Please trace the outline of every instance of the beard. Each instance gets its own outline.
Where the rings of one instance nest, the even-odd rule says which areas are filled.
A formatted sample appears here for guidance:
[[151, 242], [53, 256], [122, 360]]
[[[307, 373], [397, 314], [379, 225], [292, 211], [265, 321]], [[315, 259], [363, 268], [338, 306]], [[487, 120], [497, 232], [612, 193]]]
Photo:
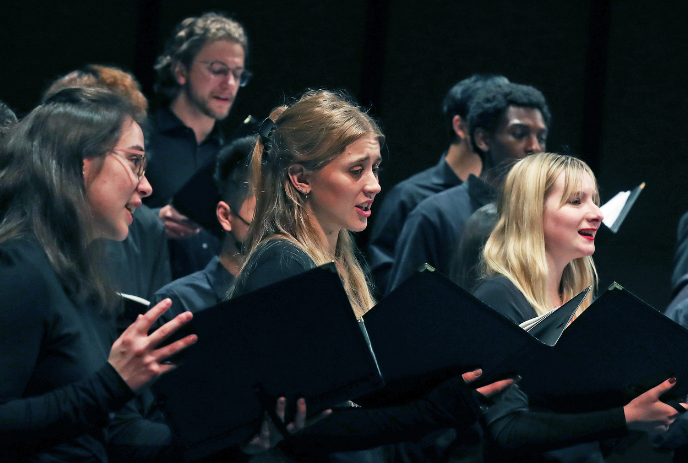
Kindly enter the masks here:
[[188, 80], [183, 87], [187, 100], [201, 113], [215, 120], [224, 120], [228, 115], [232, 105], [230, 104], [226, 110], [219, 111], [212, 108], [209, 101], [211, 97], [199, 95], [195, 91], [195, 90]]

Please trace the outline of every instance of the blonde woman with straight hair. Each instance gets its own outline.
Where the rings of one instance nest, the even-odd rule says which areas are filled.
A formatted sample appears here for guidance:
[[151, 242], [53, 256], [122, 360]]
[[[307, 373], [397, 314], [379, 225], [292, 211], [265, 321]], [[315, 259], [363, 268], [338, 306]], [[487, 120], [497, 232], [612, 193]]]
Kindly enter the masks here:
[[[535, 315], [541, 315], [561, 305], [589, 286], [597, 284], [597, 273], [591, 256], [594, 251], [594, 235], [601, 223], [602, 217], [594, 174], [585, 163], [573, 157], [546, 153], [527, 158], [515, 166], [505, 182], [504, 193], [498, 207], [499, 220], [484, 248], [484, 276], [503, 275], [521, 292], [535, 311]], [[560, 262], [547, 252], [544, 222], [546, 205], [542, 198], [550, 198], [561, 175], [563, 179], [563, 194], [559, 197], [550, 199], [560, 200], [560, 208], [568, 202], [580, 200], [580, 188], [585, 179], [591, 180], [591, 195], [589, 199], [594, 205], [588, 228], [587, 236], [581, 236], [582, 246], [586, 247], [578, 257]], [[581, 306], [580, 312], [590, 305], [592, 298], [591, 293]]]
[[[381, 161], [380, 148], [384, 137], [375, 121], [344, 95], [324, 90], [307, 92], [291, 105], [276, 108], [260, 127], [260, 137], [252, 156], [252, 183], [256, 193], [256, 211], [247, 236], [249, 255], [229, 295], [234, 297], [333, 261], [339, 273], [356, 316], [361, 317], [374, 303], [362, 265], [358, 262], [350, 232], [364, 231], [376, 195], [380, 192], [378, 172]], [[283, 442], [280, 448], [293, 457], [315, 457], [333, 452], [369, 449], [381, 445], [418, 439], [430, 432], [450, 427], [464, 427], [473, 423], [481, 413], [473, 393], [464, 384], [478, 377], [481, 372], [475, 371], [447, 381], [421, 399], [403, 406], [380, 409], [347, 408], [334, 410], [330, 416]], [[505, 380], [478, 389], [479, 394], [489, 395], [508, 386], [513, 381]]]
[[[498, 206], [499, 219], [483, 250], [484, 278], [475, 291], [475, 295], [513, 322], [518, 324], [559, 307], [587, 287], [596, 284], [597, 276], [592, 257], [595, 249], [594, 240], [603, 218], [599, 205], [598, 190], [593, 171], [582, 161], [573, 157], [547, 153], [528, 156], [518, 162], [508, 174]], [[676, 379], [671, 378], [636, 398], [624, 407], [585, 414], [560, 414], [531, 411], [528, 407], [528, 398], [517, 386], [510, 388], [486, 414], [489, 442], [485, 450], [485, 462], [505, 462], [574, 461], [603, 462], [603, 457], [599, 445], [600, 440], [621, 436], [631, 429], [655, 433], [664, 432], [678, 414], [677, 410], [659, 400], [659, 396], [675, 385]], [[592, 296], [588, 296], [579, 310], [583, 310], [590, 305]]]

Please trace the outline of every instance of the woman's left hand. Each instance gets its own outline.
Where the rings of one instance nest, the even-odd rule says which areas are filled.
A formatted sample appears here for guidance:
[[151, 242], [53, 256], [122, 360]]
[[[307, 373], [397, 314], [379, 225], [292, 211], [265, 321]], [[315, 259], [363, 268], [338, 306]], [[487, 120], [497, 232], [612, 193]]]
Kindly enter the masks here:
[[[659, 434], [667, 430], [678, 415], [676, 409], [660, 400], [660, 396], [673, 387], [676, 383], [676, 378], [671, 378], [637, 397], [624, 407], [624, 412], [628, 429], [635, 430], [644, 431], [651, 435]], [[684, 408], [688, 408], [688, 404], [680, 403]]]
[[149, 335], [148, 332], [153, 324], [171, 305], [171, 299], [165, 299], [143, 314], [138, 316], [136, 321], [130, 325], [114, 343], [111, 349], [108, 361], [115, 369], [132, 390], [137, 393], [146, 386], [150, 384], [163, 374], [174, 369], [175, 365], [165, 362], [167, 358], [185, 349], [197, 341], [197, 335], [190, 335], [158, 349], [158, 345], [192, 319], [192, 312], [184, 312]]

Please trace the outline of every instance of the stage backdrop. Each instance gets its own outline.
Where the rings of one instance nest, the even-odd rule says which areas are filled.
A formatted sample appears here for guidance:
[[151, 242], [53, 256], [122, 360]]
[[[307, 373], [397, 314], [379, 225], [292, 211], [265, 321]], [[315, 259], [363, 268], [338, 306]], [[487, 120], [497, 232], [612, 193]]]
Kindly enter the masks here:
[[[435, 163], [448, 143], [440, 105], [445, 92], [458, 80], [476, 72], [502, 73], [515, 82], [531, 84], [544, 91], [554, 114], [547, 149], [578, 154], [590, 163], [598, 175], [604, 200], [645, 180], [647, 187], [617, 235], [600, 234], [596, 259], [604, 287], [614, 279], [661, 310], [669, 301], [671, 262], [678, 219], [688, 208], [685, 109], [688, 104], [683, 71], [686, 67], [687, 22], [679, 1], [655, 2], [651, 8], [641, 1], [582, 1], [569, 4], [540, 0], [529, 2], [362, 1], [264, 1], [236, 2], [201, 0], [193, 2], [173, 0], [84, 2], [75, 0], [55, 2], [28, 1], [4, 7], [0, 16], [3, 65], [0, 75], [0, 97], [21, 115], [27, 112], [39, 101], [41, 93], [50, 80], [86, 63], [114, 64], [134, 72], [151, 98], [154, 79], [152, 65], [172, 27], [184, 17], [210, 10], [227, 11], [245, 24], [250, 38], [249, 66], [255, 77], [241, 92], [225, 125], [229, 133], [249, 114], [263, 119], [273, 107], [307, 88], [347, 89], [379, 119], [387, 137], [383, 189]], [[358, 240], [364, 245], [368, 235], [362, 233]], [[153, 97], [153, 107], [162, 103]]]

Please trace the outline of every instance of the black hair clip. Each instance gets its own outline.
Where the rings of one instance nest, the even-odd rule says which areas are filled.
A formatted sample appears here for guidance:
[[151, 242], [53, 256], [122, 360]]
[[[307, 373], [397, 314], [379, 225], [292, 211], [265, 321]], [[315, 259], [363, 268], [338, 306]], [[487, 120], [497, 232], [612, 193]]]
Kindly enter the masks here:
[[258, 131], [262, 143], [264, 148], [263, 151], [263, 161], [267, 160], [266, 155], [271, 149], [273, 138], [272, 133], [276, 127], [276, 125], [274, 121], [268, 117], [262, 122]]

